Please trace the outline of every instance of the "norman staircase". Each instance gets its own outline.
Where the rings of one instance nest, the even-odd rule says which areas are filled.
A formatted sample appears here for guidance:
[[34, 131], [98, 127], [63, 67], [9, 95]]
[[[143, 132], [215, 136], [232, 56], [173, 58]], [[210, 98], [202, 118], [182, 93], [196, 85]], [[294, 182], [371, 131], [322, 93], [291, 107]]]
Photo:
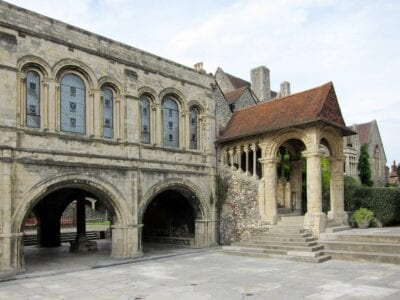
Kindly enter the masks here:
[[293, 260], [307, 262], [319, 263], [330, 259], [330, 256], [324, 254], [324, 246], [318, 245], [317, 238], [307, 231], [303, 229], [304, 220], [304, 216], [292, 216], [282, 216], [277, 225], [271, 227], [268, 231], [254, 235], [248, 240], [234, 243], [230, 246], [226, 246], [222, 247], [223, 251], [228, 254], [257, 257], [278, 257]]
[[350, 234], [336, 234], [320, 240], [320, 244], [325, 247], [325, 253], [335, 259], [363, 261], [385, 263], [389, 263], [400, 264], [400, 235], [382, 235]]

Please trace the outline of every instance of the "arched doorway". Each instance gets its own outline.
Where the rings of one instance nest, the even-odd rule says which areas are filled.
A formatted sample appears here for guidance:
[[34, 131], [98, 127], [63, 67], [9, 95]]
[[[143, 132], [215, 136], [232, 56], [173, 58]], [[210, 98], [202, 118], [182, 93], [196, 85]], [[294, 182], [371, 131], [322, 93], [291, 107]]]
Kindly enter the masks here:
[[139, 215], [143, 223], [142, 236], [144, 253], [148, 252], [150, 248], [156, 246], [159, 250], [163, 245], [167, 246], [202, 247], [210, 245], [210, 231], [213, 229], [208, 227], [209, 220], [206, 214], [207, 209], [195, 191], [189, 187], [182, 185], [167, 185], [152, 192], [153, 197], [149, 197], [143, 206]]
[[[35, 237], [34, 246], [29, 246], [23, 236], [19, 243], [19, 252], [15, 254], [15, 263], [17, 272], [30, 271], [30, 263], [35, 262], [37, 267], [40, 263], [40, 268], [33, 271], [48, 271], [47, 266], [51, 269], [58, 268], [59, 259], [63, 260], [75, 255], [81, 258], [74, 262], [79, 268], [80, 260], [84, 261], [82, 267], [87, 263], [92, 264], [104, 259], [112, 259], [109, 257], [126, 258], [131, 258], [139, 255], [137, 226], [132, 225], [132, 216], [128, 205], [121, 194], [106, 183], [95, 178], [91, 179], [76, 177], [72, 180], [69, 175], [51, 179], [39, 185], [28, 194], [26, 198], [17, 208], [13, 218], [16, 231], [21, 232], [25, 235], [34, 233]], [[86, 257], [94, 252], [96, 257], [91, 261], [81, 259], [83, 255], [75, 252], [84, 253]], [[25, 228], [31, 223], [34, 218], [37, 227], [28, 233]], [[95, 214], [95, 229], [91, 228], [87, 221], [93, 221], [91, 214]], [[32, 247], [33, 251], [27, 251]]]

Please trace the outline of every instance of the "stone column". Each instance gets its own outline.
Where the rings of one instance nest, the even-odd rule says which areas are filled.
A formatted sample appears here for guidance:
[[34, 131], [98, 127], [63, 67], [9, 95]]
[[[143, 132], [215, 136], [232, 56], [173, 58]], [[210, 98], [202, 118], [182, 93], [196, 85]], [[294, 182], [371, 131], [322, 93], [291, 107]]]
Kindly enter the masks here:
[[97, 251], [97, 242], [93, 241], [89, 241], [86, 236], [86, 220], [85, 201], [85, 197], [79, 197], [76, 202], [76, 207], [77, 229], [77, 233], [76, 240], [71, 243], [70, 250], [72, 252], [78, 252]]
[[49, 120], [48, 116], [49, 108], [49, 81], [48, 79], [44, 79], [42, 85], [43, 88], [42, 91], [40, 106], [41, 114], [41, 126], [45, 132], [46, 131], [49, 130]]
[[261, 196], [260, 200], [264, 202], [259, 206], [264, 207], [263, 219], [270, 224], [276, 224], [277, 220], [277, 174], [276, 165], [277, 161], [276, 158], [261, 158], [260, 161], [262, 165], [263, 169], [263, 173], [264, 175], [262, 179], [263, 185], [263, 200]]
[[344, 182], [343, 167], [344, 157], [336, 157], [330, 159], [331, 172], [330, 191], [330, 210], [328, 213], [328, 219], [333, 220], [336, 225], [347, 225], [348, 217], [347, 213], [344, 210]]
[[157, 119], [156, 126], [157, 135], [156, 142], [157, 145], [163, 145], [163, 137], [164, 139], [163, 132], [163, 114], [162, 105], [157, 105], [156, 108]]
[[89, 123], [92, 124], [93, 128], [91, 134], [92, 132], [92, 135], [98, 138], [103, 136], [103, 125], [104, 127], [103, 120], [103, 95], [101, 90], [93, 90], [91, 94], [93, 95], [93, 113], [89, 115], [89, 118], [92, 119]]
[[250, 145], [250, 148], [253, 152], [253, 174], [252, 174], [254, 178], [258, 178], [256, 170], [257, 163], [257, 159], [256, 154], [257, 146], [255, 143]]
[[300, 160], [295, 160], [290, 162], [290, 177], [291, 199], [291, 206], [293, 206], [294, 211], [296, 211], [301, 212], [302, 208], [302, 161]]
[[131, 225], [127, 226], [121, 225], [116, 225], [112, 226], [112, 243], [111, 256], [114, 258], [125, 259], [137, 257], [142, 255], [141, 244], [142, 239], [141, 234], [143, 224], [136, 225]]
[[238, 171], [242, 173], [243, 173], [242, 165], [242, 161], [241, 157], [242, 151], [240, 145], [237, 149], [239, 150], [237, 150], [238, 160]]
[[323, 153], [319, 151], [314, 152], [309, 152], [304, 154], [307, 159], [307, 212], [305, 216], [305, 227], [313, 232], [317, 237], [322, 232], [324, 232], [326, 227], [326, 215], [322, 211], [322, 188], [321, 181], [322, 177], [321, 172], [321, 160]]
[[230, 167], [232, 170], [235, 170], [234, 163], [234, 151], [233, 149], [229, 149], [228, 151], [229, 155]]
[[249, 172], [249, 146], [247, 145], [246, 144], [243, 148], [243, 149], [245, 153], [245, 173], [246, 175], [250, 175]]
[[215, 239], [215, 222], [213, 222], [209, 220], [195, 220], [195, 236], [194, 245], [190, 245], [196, 248], [208, 247], [216, 244]]

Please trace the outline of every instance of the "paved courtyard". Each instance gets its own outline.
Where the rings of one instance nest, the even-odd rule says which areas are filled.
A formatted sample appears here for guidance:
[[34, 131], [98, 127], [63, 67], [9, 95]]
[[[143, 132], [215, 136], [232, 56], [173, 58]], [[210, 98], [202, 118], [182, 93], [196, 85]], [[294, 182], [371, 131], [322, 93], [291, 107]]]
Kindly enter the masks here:
[[76, 271], [53, 275], [43, 276], [0, 282], [0, 299], [130, 299], [134, 300], [147, 299], [276, 299], [400, 299], [400, 265], [349, 262], [333, 260], [320, 264], [301, 263], [277, 259], [252, 258], [226, 255], [214, 248], [203, 252], [189, 253], [164, 258], [93, 269]]

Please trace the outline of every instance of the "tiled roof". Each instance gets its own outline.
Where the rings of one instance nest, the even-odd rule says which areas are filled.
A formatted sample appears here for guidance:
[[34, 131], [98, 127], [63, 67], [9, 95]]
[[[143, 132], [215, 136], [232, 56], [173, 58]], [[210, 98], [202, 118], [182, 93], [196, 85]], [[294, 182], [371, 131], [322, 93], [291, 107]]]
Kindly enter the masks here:
[[259, 134], [292, 126], [295, 126], [317, 121], [323, 121], [339, 128], [346, 134], [351, 134], [351, 132], [345, 125], [336, 96], [332, 82], [330, 82], [315, 88], [270, 101], [263, 102], [259, 104], [239, 110], [234, 113], [225, 129], [219, 137], [219, 141], [226, 141], [242, 137]]
[[250, 82], [246, 81], [242, 79], [232, 75], [225, 72], [224, 72], [227, 77], [231, 83], [233, 85], [234, 89], [242, 88], [243, 87], [247, 87], [251, 86]]
[[355, 126], [357, 129], [359, 136], [360, 144], [362, 145], [368, 143], [368, 139], [370, 131], [370, 129], [372, 126], [374, 121], [371, 121], [371, 122], [360, 124], [356, 124]]
[[231, 104], [235, 102], [243, 95], [244, 91], [249, 87], [246, 86], [244, 86], [242, 87], [229, 92], [224, 93], [225, 98], [228, 104]]

